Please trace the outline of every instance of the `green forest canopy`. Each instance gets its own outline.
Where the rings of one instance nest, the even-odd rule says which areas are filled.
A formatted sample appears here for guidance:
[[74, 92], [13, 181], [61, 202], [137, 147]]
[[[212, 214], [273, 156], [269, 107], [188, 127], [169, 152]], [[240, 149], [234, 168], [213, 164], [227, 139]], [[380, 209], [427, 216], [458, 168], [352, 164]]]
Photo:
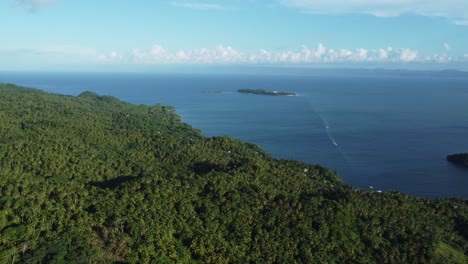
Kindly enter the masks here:
[[160, 105], [131, 105], [110, 96], [102, 96], [87, 91], [76, 97], [53, 94], [9, 84], [0, 84], [0, 263], [305, 263], [466, 263], [468, 251], [468, 205], [464, 199], [425, 199], [394, 192], [379, 193], [368, 190], [358, 190], [342, 182], [336, 174], [323, 167], [290, 160], [277, 160], [257, 146], [227, 137], [204, 137], [199, 130], [181, 122], [171, 107]]

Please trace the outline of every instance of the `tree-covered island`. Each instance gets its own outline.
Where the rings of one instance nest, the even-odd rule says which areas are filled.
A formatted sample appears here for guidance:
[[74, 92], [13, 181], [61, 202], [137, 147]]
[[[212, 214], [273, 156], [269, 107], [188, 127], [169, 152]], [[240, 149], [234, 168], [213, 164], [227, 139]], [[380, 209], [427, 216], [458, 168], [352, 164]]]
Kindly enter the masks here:
[[325, 168], [296, 161], [275, 159], [258, 146], [226, 137], [204, 137], [199, 130], [181, 122], [172, 108], [161, 105], [131, 105], [112, 97], [86, 92], [78, 96], [63, 96], [8, 84], [0, 84], [0, 263], [468, 263], [468, 203], [462, 199], [425, 199], [394, 192], [379, 193], [371, 190], [358, 190], [342, 182], [336, 174]]
[[239, 89], [238, 92], [241, 93], [252, 94], [261, 95], [280, 96], [295, 96], [295, 93], [278, 91], [273, 90], [259, 89]]
[[461, 153], [459, 154], [455, 154], [447, 156], [447, 160], [456, 164], [468, 167], [468, 153]]

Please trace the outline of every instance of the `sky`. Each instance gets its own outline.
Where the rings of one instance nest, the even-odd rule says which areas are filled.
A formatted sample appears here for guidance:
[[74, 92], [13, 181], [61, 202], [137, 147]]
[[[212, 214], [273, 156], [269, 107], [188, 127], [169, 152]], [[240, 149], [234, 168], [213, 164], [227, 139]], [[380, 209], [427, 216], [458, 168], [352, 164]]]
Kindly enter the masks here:
[[104, 0], [0, 0], [0, 70], [7, 71], [38, 70], [140, 70], [180, 66], [200, 67], [205, 65], [327, 67], [442, 69], [468, 70], [468, 0], [228, 0], [138, 0], [126, 1]]

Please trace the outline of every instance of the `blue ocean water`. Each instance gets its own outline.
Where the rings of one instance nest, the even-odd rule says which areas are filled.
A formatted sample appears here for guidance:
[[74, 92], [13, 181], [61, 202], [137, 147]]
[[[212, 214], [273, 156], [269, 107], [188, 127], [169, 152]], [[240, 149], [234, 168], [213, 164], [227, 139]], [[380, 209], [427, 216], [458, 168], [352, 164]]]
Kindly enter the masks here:
[[[76, 95], [88, 89], [104, 95], [111, 95], [131, 103], [152, 105], [158, 103], [175, 106], [184, 121], [202, 130], [205, 136], [227, 135], [246, 141], [258, 144], [278, 158], [298, 159], [313, 164], [321, 164], [338, 172], [344, 181], [360, 188], [372, 188], [386, 191], [395, 190], [411, 194], [434, 197], [448, 197], [459, 196], [468, 198], [468, 170], [448, 163], [445, 155], [468, 151], [468, 78], [452, 78], [444, 76], [415, 76], [384, 75], [344, 76], [298, 75], [199, 75], [83, 73], [4, 73], [0, 74], [0, 81], [38, 88], [49, 92]], [[242, 88], [279, 90], [295, 92], [299, 96], [291, 97], [263, 96], [237, 93]], [[210, 91], [222, 91], [222, 93], [210, 93]]]

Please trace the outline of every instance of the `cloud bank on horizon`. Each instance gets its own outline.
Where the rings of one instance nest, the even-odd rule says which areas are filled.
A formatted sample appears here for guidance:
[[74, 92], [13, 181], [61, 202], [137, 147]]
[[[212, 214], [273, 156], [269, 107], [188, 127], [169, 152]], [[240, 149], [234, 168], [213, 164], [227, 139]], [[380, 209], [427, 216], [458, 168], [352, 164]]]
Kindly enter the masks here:
[[101, 53], [95, 49], [78, 46], [64, 46], [56, 45], [41, 47], [0, 48], [0, 57], [19, 58], [31, 56], [41, 62], [41, 57], [46, 57], [48, 61], [58, 64], [63, 60], [79, 64], [130, 65], [300, 65], [341, 64], [376, 64], [389, 65], [394, 64], [398, 65], [411, 64], [435, 64], [468, 63], [468, 53], [457, 57], [449, 56], [450, 47], [449, 43], [442, 43], [441, 48], [442, 52], [438, 54], [424, 55], [417, 50], [408, 48], [394, 48], [390, 47], [371, 50], [363, 48], [351, 49], [338, 49], [328, 48], [320, 42], [314, 49], [304, 45], [294, 50], [279, 50], [275, 51], [263, 49], [250, 53], [240, 51], [230, 46], [221, 45], [211, 48], [201, 48], [186, 50], [169, 50], [160, 45], [154, 45], [145, 49], [135, 48], [127, 52], [120, 52], [114, 51]]
[[147, 49], [141, 49], [135, 48], [131, 52], [123, 53], [119, 53], [114, 51], [107, 54], [100, 54], [97, 58], [100, 63], [150, 64], [297, 64], [295, 65], [308, 64], [367, 63], [390, 63], [395, 64], [418, 63], [437, 63], [468, 62], [468, 54], [455, 58], [449, 55], [450, 45], [446, 42], [442, 46], [446, 51], [439, 54], [425, 55], [421, 54], [418, 50], [407, 48], [394, 48], [390, 47], [373, 50], [363, 48], [353, 49], [339, 49], [327, 48], [320, 42], [316, 48], [310, 48], [305, 45], [296, 50], [289, 50], [273, 51], [261, 48], [258, 52], [248, 53], [237, 50], [231, 46], [219, 45], [213, 48], [203, 48], [188, 50], [180, 50], [172, 52], [167, 50], [162, 45], [155, 45]]

